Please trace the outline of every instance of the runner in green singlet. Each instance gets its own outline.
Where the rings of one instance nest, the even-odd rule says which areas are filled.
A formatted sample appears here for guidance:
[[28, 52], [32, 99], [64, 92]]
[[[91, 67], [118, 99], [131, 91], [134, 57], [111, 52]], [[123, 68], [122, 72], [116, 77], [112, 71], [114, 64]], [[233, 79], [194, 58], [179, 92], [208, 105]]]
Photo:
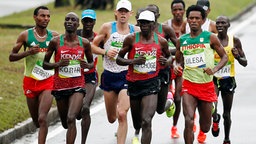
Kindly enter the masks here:
[[[176, 74], [181, 71], [182, 67], [180, 66], [184, 65], [183, 75], [182, 94], [182, 99], [183, 113], [185, 120], [184, 139], [186, 144], [193, 144], [194, 138], [193, 125], [194, 127], [194, 117], [196, 109], [198, 109], [199, 115], [199, 122], [201, 131], [206, 133], [210, 130], [211, 122], [212, 106], [212, 102], [217, 101], [217, 97], [214, 89], [213, 78], [213, 74], [215, 73], [225, 65], [228, 59], [223, 47], [219, 41], [217, 36], [207, 31], [203, 31], [201, 27], [205, 18], [205, 12], [203, 8], [197, 5], [193, 5], [187, 8], [186, 14], [190, 29], [191, 32], [180, 37], [177, 43], [175, 56], [177, 63], [174, 68], [174, 71]], [[220, 62], [216, 65], [214, 65], [214, 51], [216, 51], [221, 58]]]
[[[36, 127], [39, 128], [38, 143], [45, 143], [48, 129], [47, 116], [52, 104], [52, 97], [51, 92], [53, 84], [53, 70], [48, 71], [43, 69], [42, 66], [43, 59], [48, 47], [49, 42], [53, 37], [58, 35], [57, 33], [46, 29], [50, 20], [50, 12], [48, 8], [44, 6], [38, 6], [34, 11], [33, 17], [35, 21], [35, 27], [29, 29], [21, 32], [10, 54], [9, 59], [11, 62], [20, 60], [24, 58], [25, 60], [25, 69], [23, 83], [23, 89], [26, 96], [28, 108], [33, 121]], [[23, 45], [24, 47], [24, 51], [20, 52]]]

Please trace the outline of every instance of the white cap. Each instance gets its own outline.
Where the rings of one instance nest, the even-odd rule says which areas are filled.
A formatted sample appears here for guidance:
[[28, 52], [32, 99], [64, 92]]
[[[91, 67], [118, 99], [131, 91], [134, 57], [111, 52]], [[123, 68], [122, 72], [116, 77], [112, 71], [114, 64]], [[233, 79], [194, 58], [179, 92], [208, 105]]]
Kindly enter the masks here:
[[130, 1], [128, 0], [122, 0], [118, 1], [116, 8], [116, 10], [118, 10], [122, 8], [124, 8], [128, 10], [129, 11], [133, 10], [132, 9], [132, 6]]
[[139, 16], [138, 20], [144, 20], [151, 21], [155, 22], [155, 17], [154, 13], [148, 10], [144, 10], [146, 11], [141, 12]]

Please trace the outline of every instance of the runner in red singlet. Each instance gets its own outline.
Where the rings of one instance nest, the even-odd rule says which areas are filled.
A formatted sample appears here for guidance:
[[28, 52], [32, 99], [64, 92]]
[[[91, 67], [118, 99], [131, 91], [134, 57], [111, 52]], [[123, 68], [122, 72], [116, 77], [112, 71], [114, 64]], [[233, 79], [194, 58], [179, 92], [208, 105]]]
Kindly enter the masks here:
[[[54, 84], [52, 93], [56, 99], [57, 105], [58, 110], [62, 125], [67, 130], [66, 137], [66, 143], [74, 143], [75, 141], [77, 131], [76, 128], [76, 118], [80, 111], [82, 107], [84, 97], [86, 92], [85, 90], [84, 73], [84, 69], [86, 68], [90, 69], [93, 68], [93, 55], [92, 57], [90, 42], [86, 39], [81, 37], [76, 34], [76, 31], [79, 26], [79, 18], [74, 12], [70, 12], [65, 16], [65, 20], [64, 24], [65, 28], [65, 34], [60, 36], [56, 37], [50, 41], [49, 48], [45, 56], [43, 67], [46, 69], [55, 69], [54, 80]], [[51, 58], [54, 53], [55, 63], [50, 62], [50, 58]], [[85, 56], [86, 56], [87, 61], [84, 60]]]

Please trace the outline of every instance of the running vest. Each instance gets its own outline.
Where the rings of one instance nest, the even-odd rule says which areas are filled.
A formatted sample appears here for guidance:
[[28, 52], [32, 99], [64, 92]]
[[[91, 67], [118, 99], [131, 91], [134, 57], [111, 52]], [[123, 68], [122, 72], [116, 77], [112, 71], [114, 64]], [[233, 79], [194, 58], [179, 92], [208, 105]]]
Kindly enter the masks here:
[[[129, 34], [134, 32], [134, 26], [129, 24], [130, 31], [131, 32], [125, 35], [119, 34], [117, 31], [117, 26], [116, 22], [112, 22], [111, 24], [112, 26], [111, 30], [112, 28], [111, 34], [109, 38], [104, 45], [104, 49], [106, 50], [113, 49], [117, 49], [119, 52], [123, 45], [123, 42], [126, 36], [130, 35]], [[114, 73], [118, 73], [124, 71], [128, 69], [128, 66], [121, 66], [116, 64], [116, 62], [117, 54], [116, 57], [112, 58], [107, 57], [109, 56], [104, 56], [103, 65], [104, 69]]]
[[75, 47], [69, 47], [64, 45], [64, 35], [61, 35], [59, 45], [60, 45], [55, 54], [55, 62], [58, 62], [63, 59], [69, 59], [70, 61], [69, 65], [68, 66], [55, 68], [54, 81], [54, 90], [63, 90], [75, 88], [79, 87], [83, 87], [85, 86], [83, 69], [80, 67], [80, 63], [79, 59], [84, 59], [84, 50], [83, 46], [82, 39], [79, 35], [78, 38], [80, 45], [79, 45]]
[[159, 23], [158, 28], [156, 32], [157, 34], [164, 38], [165, 38], [165, 34], [162, 27], [162, 24], [160, 24]]
[[168, 19], [170, 20], [167, 20], [167, 24], [168, 26], [173, 28], [174, 31], [177, 38], [179, 38], [182, 34], [180, 30], [178, 32], [176, 31], [175, 30], [172, 25], [172, 19]]
[[[218, 78], [219, 79], [224, 79], [230, 77], [234, 77], [235, 75], [235, 67], [234, 62], [235, 64], [235, 59], [232, 53], [232, 51], [231, 51], [234, 46], [233, 37], [233, 35], [228, 35], [228, 44], [224, 49], [226, 52], [228, 57], [228, 61], [224, 67], [214, 74], [214, 76]], [[217, 53], [216, 51], [214, 54], [214, 59], [215, 57], [214, 62], [216, 66], [220, 61], [221, 59]]]
[[[159, 23], [158, 28], [156, 32], [158, 35], [165, 39], [166, 39], [165, 36], [165, 34], [162, 27], [162, 24], [160, 24]], [[172, 49], [176, 49], [175, 45], [170, 41], [172, 40], [167, 40], [168, 42], [168, 49], [171, 50]], [[160, 65], [160, 69], [165, 69], [167, 66]]]
[[210, 67], [208, 68], [213, 68], [214, 66], [214, 51], [210, 46], [210, 38], [211, 32], [205, 31], [204, 31], [196, 37], [195, 38], [191, 38], [190, 34], [186, 34], [181, 36], [180, 39], [180, 50], [183, 54], [184, 60], [184, 65], [183, 78], [190, 81], [190, 82], [199, 83], [204, 83], [211, 82], [213, 77], [211, 74], [211, 76], [205, 73], [204, 74], [203, 68]]
[[[24, 75], [28, 77], [32, 78], [36, 80], [43, 80], [48, 78], [54, 74], [54, 70], [44, 70], [42, 66], [43, 64], [44, 57], [48, 49], [48, 47], [49, 43], [53, 36], [51, 31], [47, 30], [47, 37], [45, 41], [41, 42], [40, 42], [35, 38], [33, 30], [35, 29], [31, 28], [29, 29], [28, 30], [28, 38], [25, 47], [29, 48], [36, 45], [39, 45], [40, 48], [40, 52], [36, 54], [27, 56], [24, 61], [25, 68]], [[53, 60], [52, 58], [51, 60]]]
[[154, 35], [154, 42], [150, 44], [144, 44], [140, 42], [140, 33], [138, 32], [136, 33], [135, 34], [135, 43], [132, 48], [128, 55], [128, 59], [133, 59], [139, 57], [142, 53], [146, 57], [146, 61], [145, 64], [139, 65], [129, 65], [128, 74], [127, 72], [126, 78], [127, 80], [132, 82], [140, 80], [144, 80], [156, 77], [158, 74], [160, 67], [160, 65], [158, 61], [162, 52], [158, 40], [158, 36], [155, 32]]
[[[201, 25], [202, 30], [205, 31], [209, 31], [210, 27], [210, 24], [211, 20], [207, 18], [206, 19], [203, 25]], [[186, 33], [190, 33], [190, 28], [188, 23], [186, 23]]]
[[[97, 68], [98, 56], [99, 55], [93, 54], [94, 67], [91, 69], [84, 69], [84, 74], [88, 74], [96, 71]], [[77, 35], [81, 36], [82, 38], [82, 29], [78, 29], [80, 30], [77, 30]], [[94, 32], [93, 36], [94, 34], [94, 38], [95, 38], [97, 34]], [[90, 43], [91, 44], [93, 40], [91, 40]], [[84, 58], [86, 61], [86, 56]]]
[[[171, 40], [168, 40], [168, 49], [171, 50], [176, 49], [176, 47], [172, 42]], [[172, 21], [170, 18], [167, 22], [167, 25], [171, 27], [172, 27]], [[179, 33], [175, 32], [176, 37], [179, 38], [181, 34], [182, 33]], [[175, 55], [173, 55], [173, 58], [175, 58]]]

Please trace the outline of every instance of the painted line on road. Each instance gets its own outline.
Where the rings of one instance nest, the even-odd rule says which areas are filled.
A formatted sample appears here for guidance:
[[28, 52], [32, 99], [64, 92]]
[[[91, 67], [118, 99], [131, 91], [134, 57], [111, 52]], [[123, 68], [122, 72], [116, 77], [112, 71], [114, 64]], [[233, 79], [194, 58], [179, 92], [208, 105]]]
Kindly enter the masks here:
[[[60, 126], [56, 128], [52, 131], [48, 133], [46, 141], [54, 137], [60, 133], [66, 130], [67, 129], [65, 129], [61, 126]], [[100, 102], [102, 103], [99, 103], [94, 107], [90, 109], [91, 116], [95, 114], [105, 108], [105, 106], [104, 102]], [[36, 140], [31, 144], [36, 144], [39, 142]], [[78, 121], [76, 122], [79, 123], [82, 121], [80, 120]]]

